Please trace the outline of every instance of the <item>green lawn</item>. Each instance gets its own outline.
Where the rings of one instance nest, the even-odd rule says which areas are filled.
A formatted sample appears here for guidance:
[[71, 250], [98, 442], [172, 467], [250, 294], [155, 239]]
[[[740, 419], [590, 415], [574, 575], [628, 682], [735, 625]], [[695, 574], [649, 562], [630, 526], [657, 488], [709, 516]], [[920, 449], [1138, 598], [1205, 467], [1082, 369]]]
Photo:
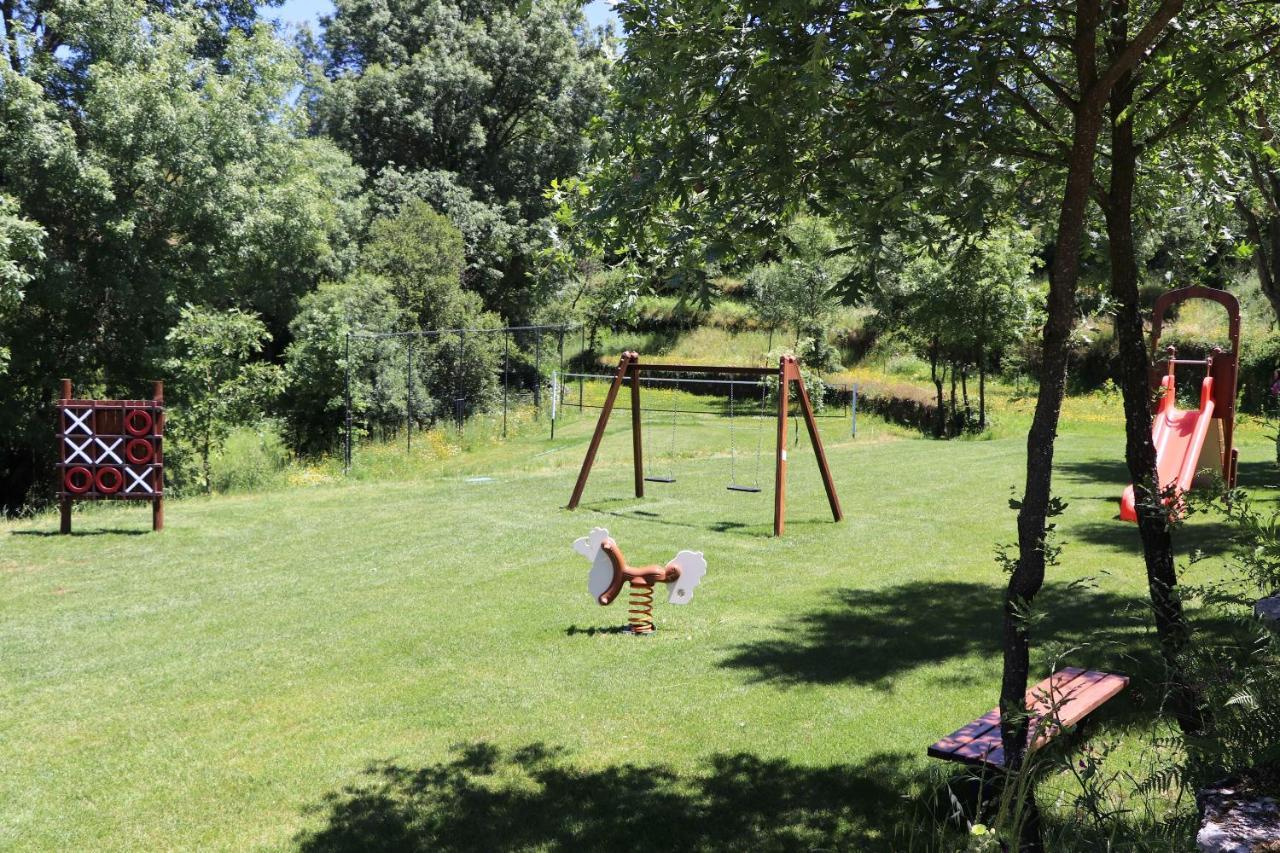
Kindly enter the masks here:
[[[772, 540], [770, 496], [727, 493], [724, 424], [692, 419], [681, 424], [675, 482], [632, 499], [623, 418], [612, 430], [579, 512], [563, 510], [591, 425], [581, 418], [562, 422], [555, 443], [541, 430], [465, 455], [430, 479], [386, 450], [357, 457], [358, 478], [268, 493], [171, 502], [162, 535], [147, 534], [149, 512], [115, 505], [76, 514], [77, 536], [59, 538], [52, 515], [0, 526], [0, 847], [35, 848], [593, 848], [897, 848], [924, 844], [923, 795], [939, 770], [923, 757], [928, 743], [993, 706], [999, 677], [997, 629], [1001, 574], [992, 549], [1013, 536], [1010, 490], [1021, 482], [1022, 437], [944, 443], [918, 439], [863, 419], [855, 442], [839, 418], [822, 422], [847, 519], [833, 525], [807, 446], [793, 448], [787, 537]], [[1132, 672], [1134, 688], [1106, 710], [1093, 738], [1148, 722], [1155, 702], [1153, 644], [1141, 609], [1145, 587], [1134, 530], [1114, 520], [1123, 477], [1121, 428], [1114, 412], [1064, 425], [1056, 490], [1070, 505], [1061, 523], [1067, 548], [1046, 589], [1041, 639], [1084, 646], [1071, 661]], [[585, 593], [587, 565], [569, 546], [594, 525], [606, 525], [634, 562], [663, 561], [684, 547], [705, 551], [710, 570], [690, 607], [656, 604], [657, 636], [640, 638], [615, 633], [625, 607], [599, 608]], [[1248, 486], [1267, 482], [1273, 450], [1257, 429], [1246, 432], [1242, 468]], [[1197, 520], [1179, 538], [1184, 548], [1214, 546], [1215, 522]], [[1072, 589], [1068, 583], [1088, 575], [1097, 585]], [[1041, 643], [1035, 670], [1049, 666]]]

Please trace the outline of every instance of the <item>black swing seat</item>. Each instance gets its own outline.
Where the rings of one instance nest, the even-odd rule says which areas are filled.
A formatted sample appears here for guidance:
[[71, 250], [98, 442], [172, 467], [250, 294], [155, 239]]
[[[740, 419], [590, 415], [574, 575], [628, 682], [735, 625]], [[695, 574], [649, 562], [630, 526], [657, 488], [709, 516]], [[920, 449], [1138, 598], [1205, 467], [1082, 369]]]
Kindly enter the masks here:
[[643, 479], [648, 482], [663, 483], [673, 483], [677, 480], [673, 477], [650, 476], [645, 476]]
[[729, 491], [752, 493], [759, 493], [762, 491], [760, 487], [733, 484], [731, 484], [726, 487]]

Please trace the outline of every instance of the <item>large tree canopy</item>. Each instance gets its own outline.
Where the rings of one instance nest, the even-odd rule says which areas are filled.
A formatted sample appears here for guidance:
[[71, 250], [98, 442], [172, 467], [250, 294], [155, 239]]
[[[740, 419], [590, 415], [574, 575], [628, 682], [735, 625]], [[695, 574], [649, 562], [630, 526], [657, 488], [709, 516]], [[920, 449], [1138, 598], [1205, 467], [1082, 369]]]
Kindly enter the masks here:
[[[1139, 115], [1151, 148], [1192, 122], [1200, 106], [1220, 96], [1222, 85], [1258, 59], [1257, 36], [1270, 32], [1277, 14], [1275, 4], [1226, 4], [1211, 0], [1053, 0], [1032, 4], [991, 0], [960, 4], [782, 0], [771, 4], [712, 0], [619, 3], [628, 41], [618, 80], [620, 106], [610, 154], [592, 199], [595, 223], [605, 242], [674, 268], [693, 250], [713, 258], [753, 248], [746, 236], [768, 241], [792, 212], [808, 207], [841, 219], [874, 257], [888, 233], [907, 231], [942, 215], [956, 231], [983, 231], [1009, 190], [1030, 198], [1053, 242], [1043, 342], [1043, 375], [1028, 443], [1027, 477], [1018, 520], [1019, 551], [1006, 597], [1003, 708], [1020, 711], [1027, 682], [1029, 624], [1024, 617], [1055, 551], [1046, 545], [1050, 518], [1060, 505], [1051, 496], [1052, 463], [1090, 203], [1106, 195], [1098, 164], [1115, 92], [1128, 90], [1134, 99], [1111, 119], [1118, 125]], [[1005, 752], [1015, 767], [1024, 753], [1026, 723], [1011, 712], [1004, 720]]]
[[36, 449], [48, 446], [42, 407], [56, 378], [70, 375], [80, 388], [123, 388], [160, 374], [157, 368], [180, 306], [188, 302], [258, 311], [278, 338], [283, 336], [297, 298], [321, 276], [342, 274], [348, 251], [335, 248], [358, 221], [359, 173], [328, 141], [303, 139], [304, 116], [288, 102], [302, 78], [299, 59], [266, 28], [230, 29], [219, 57], [204, 57], [211, 20], [186, 6], [165, 15], [139, 2], [15, 2], [4, 4], [7, 47], [0, 69], [0, 188], [6, 221], [32, 224], [43, 231], [42, 256], [27, 248], [19, 259], [26, 281], [23, 301], [0, 315], [0, 336], [11, 348], [10, 370], [1, 380], [0, 503], [17, 505], [36, 468]]
[[518, 4], [481, 0], [338, 0], [334, 14], [325, 19], [325, 76], [310, 97], [316, 128], [330, 136], [366, 169], [378, 202], [397, 204], [414, 195], [446, 213], [463, 233], [468, 248], [468, 284], [483, 294], [489, 306], [515, 317], [528, 310], [526, 264], [530, 242], [529, 226], [549, 213], [544, 191], [553, 180], [578, 174], [589, 149], [587, 129], [603, 109], [608, 55], [600, 37], [587, 32], [578, 2], [547, 0]]

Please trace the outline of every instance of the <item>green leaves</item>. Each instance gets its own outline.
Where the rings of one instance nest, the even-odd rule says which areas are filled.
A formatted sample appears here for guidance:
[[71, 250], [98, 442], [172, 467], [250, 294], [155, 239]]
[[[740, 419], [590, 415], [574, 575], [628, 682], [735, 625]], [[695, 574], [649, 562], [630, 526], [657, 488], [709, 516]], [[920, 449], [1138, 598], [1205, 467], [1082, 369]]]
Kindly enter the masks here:
[[367, 170], [376, 203], [387, 212], [412, 194], [429, 202], [453, 221], [467, 240], [468, 284], [484, 295], [487, 306], [518, 318], [529, 315], [527, 257], [546, 241], [541, 221], [552, 211], [543, 191], [554, 180], [574, 177], [590, 150], [586, 131], [604, 108], [608, 62], [605, 45], [586, 31], [578, 4], [565, 2], [509, 3], [438, 0], [339, 0], [325, 35], [327, 80], [316, 81], [311, 105], [317, 127], [346, 150]]
[[478, 297], [461, 289], [464, 264], [462, 235], [448, 220], [422, 201], [415, 200], [407, 203], [395, 217], [379, 217], [370, 226], [368, 241], [362, 251], [360, 265], [363, 271], [381, 277], [388, 282], [401, 306], [412, 319], [411, 325], [423, 328], [451, 328], [479, 309]]
[[[187, 303], [255, 313], [276, 336], [284, 333], [299, 296], [323, 277], [347, 273], [355, 254], [347, 248], [362, 216], [358, 175], [347, 158], [326, 141], [302, 139], [306, 115], [291, 101], [303, 79], [298, 57], [268, 27], [252, 25], [253, 7], [236, 2], [199, 5], [15, 0], [10, 6], [23, 33], [22, 62], [0, 55], [0, 147], [6, 152], [0, 173], [1, 229], [8, 235], [0, 291], [0, 345], [12, 349], [8, 373], [0, 378], [0, 435], [25, 458], [48, 443], [42, 409], [51, 376], [73, 376], [79, 384], [137, 397], [134, 382], [162, 375], [172, 342], [165, 340]], [[0, 498], [16, 502], [28, 487], [0, 469]], [[26, 295], [19, 304], [11, 298], [16, 274]], [[29, 237], [39, 233], [41, 252], [32, 252]]]
[[173, 355], [163, 364], [169, 379], [170, 397], [173, 403], [170, 419], [171, 432], [185, 450], [195, 452], [201, 460], [203, 487], [207, 492], [211, 486], [209, 464], [211, 453], [219, 448], [234, 428], [261, 420], [268, 404], [282, 391], [283, 375], [279, 367], [256, 359], [262, 347], [272, 339], [259, 317], [236, 309], [223, 312], [188, 305], [181, 309], [178, 322], [166, 337]]

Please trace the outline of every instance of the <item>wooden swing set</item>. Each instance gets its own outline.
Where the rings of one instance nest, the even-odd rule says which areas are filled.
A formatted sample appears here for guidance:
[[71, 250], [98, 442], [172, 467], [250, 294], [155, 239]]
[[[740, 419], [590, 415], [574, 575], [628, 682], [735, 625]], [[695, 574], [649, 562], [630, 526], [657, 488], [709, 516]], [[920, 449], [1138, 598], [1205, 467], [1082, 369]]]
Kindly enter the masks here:
[[656, 373], [696, 373], [735, 376], [776, 377], [778, 382], [777, 433], [775, 457], [774, 534], [779, 537], [784, 533], [787, 459], [787, 419], [790, 403], [790, 384], [795, 382], [797, 402], [805, 422], [834, 520], [841, 521], [843, 515], [808, 394], [802, 379], [797, 361], [793, 356], [782, 356], [777, 367], [719, 366], [641, 363], [638, 353], [629, 351], [623, 353], [609, 389], [567, 508], [575, 509], [579, 504], [620, 390], [625, 382], [630, 385], [632, 448], [635, 494], [637, 498], [644, 497], [645, 481], [640, 386], [642, 375]]

